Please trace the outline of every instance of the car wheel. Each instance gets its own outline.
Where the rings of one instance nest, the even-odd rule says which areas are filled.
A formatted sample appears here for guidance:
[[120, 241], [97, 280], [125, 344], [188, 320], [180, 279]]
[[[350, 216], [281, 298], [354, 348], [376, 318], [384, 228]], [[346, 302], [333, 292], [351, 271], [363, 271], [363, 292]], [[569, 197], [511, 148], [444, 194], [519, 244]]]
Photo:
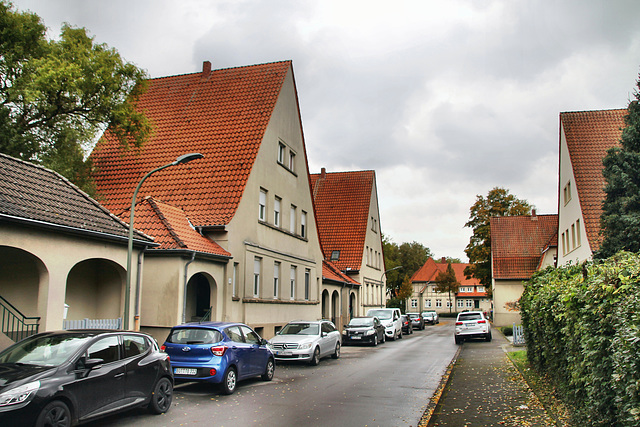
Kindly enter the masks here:
[[234, 393], [237, 386], [237, 373], [234, 367], [229, 367], [224, 376], [222, 384], [223, 394], [230, 395]]
[[462, 344], [463, 341], [462, 338], [461, 338], [457, 336], [453, 337], [455, 338], [455, 343], [458, 345]]
[[161, 414], [167, 412], [170, 408], [172, 400], [173, 390], [173, 386], [169, 378], [163, 377], [157, 383], [152, 394], [148, 409], [153, 414]]
[[261, 375], [262, 380], [266, 381], [270, 381], [273, 379], [275, 371], [275, 363], [273, 359], [269, 357], [269, 359], [266, 366], [264, 374]]
[[374, 347], [378, 345], [378, 339], [377, 334], [374, 334], [374, 337], [372, 342], [372, 346], [374, 346]]
[[320, 358], [320, 351], [318, 347], [316, 347], [314, 351], [311, 359], [309, 364], [312, 366], [316, 366], [319, 364]]
[[492, 336], [491, 332], [487, 332], [485, 340], [488, 342], [491, 342], [492, 340]]
[[38, 417], [35, 424], [37, 427], [52, 426], [67, 427], [71, 426], [71, 412], [68, 406], [64, 402], [56, 400], [49, 403], [43, 408]]
[[386, 341], [386, 334], [384, 333], [382, 334], [381, 343], [385, 343]]
[[403, 337], [403, 332], [401, 329], [399, 332], [398, 339], [402, 339]]
[[335, 359], [339, 359], [340, 357], [341, 347], [340, 342], [337, 342], [336, 345], [334, 353], [332, 354], [332, 358]]

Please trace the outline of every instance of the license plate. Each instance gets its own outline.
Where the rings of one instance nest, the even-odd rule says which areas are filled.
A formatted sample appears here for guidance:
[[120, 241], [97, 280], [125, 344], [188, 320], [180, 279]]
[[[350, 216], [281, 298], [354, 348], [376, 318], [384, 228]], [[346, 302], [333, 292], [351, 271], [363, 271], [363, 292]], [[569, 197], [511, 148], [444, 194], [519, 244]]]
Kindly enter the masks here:
[[197, 373], [197, 369], [191, 368], [175, 368], [174, 370], [174, 374], [179, 375], [196, 375]]
[[358, 340], [362, 338], [359, 336], [352, 336], [351, 339], [353, 339]]
[[289, 351], [277, 351], [276, 350], [275, 355], [291, 355], [291, 352]]

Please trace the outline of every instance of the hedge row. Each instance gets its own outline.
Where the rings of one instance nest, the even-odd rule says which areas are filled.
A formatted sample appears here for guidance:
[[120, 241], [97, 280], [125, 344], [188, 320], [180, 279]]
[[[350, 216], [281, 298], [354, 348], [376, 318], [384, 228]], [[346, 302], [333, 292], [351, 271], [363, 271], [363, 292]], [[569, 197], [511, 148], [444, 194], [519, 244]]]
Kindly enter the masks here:
[[554, 269], [550, 268], [537, 274], [526, 284], [520, 303], [529, 360], [538, 373], [549, 376], [571, 410], [574, 423], [595, 426], [640, 426], [640, 255], [622, 252], [602, 262], [594, 262]]

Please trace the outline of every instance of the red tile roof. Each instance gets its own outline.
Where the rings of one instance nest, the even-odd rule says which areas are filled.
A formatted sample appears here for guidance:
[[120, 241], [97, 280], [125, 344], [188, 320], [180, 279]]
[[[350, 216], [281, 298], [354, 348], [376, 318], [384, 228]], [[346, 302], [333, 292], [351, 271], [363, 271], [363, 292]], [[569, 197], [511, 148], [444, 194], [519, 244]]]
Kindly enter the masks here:
[[349, 276], [341, 272], [333, 263], [329, 261], [323, 260], [323, 280], [327, 280], [342, 283], [344, 283], [358, 285], [360, 284]]
[[[410, 280], [413, 282], [435, 282], [437, 277], [441, 273], [446, 272], [448, 265], [447, 261], [435, 262], [432, 258], [428, 258], [424, 265], [414, 273]], [[471, 264], [465, 263], [451, 263], [452, 267], [455, 273], [457, 279], [461, 286], [480, 286], [479, 281], [475, 278], [471, 278], [467, 279], [464, 273], [465, 268]]]
[[371, 197], [373, 193], [375, 180], [375, 172], [371, 170], [363, 171], [342, 172], [315, 174], [310, 175], [318, 232], [325, 259], [330, 260], [333, 251], [340, 251], [339, 259], [333, 262], [342, 272], [348, 269], [361, 270], [365, 248], [365, 239], [369, 222]]
[[549, 215], [537, 215], [492, 217], [490, 221], [491, 247], [493, 270], [493, 278], [498, 279], [529, 279], [538, 268], [544, 250], [551, 246], [557, 246], [558, 215], [553, 214]]
[[[179, 249], [190, 250], [231, 258], [231, 254], [214, 242], [197, 232], [192, 226], [183, 210], [148, 197], [138, 203], [135, 210], [134, 227], [155, 237], [156, 242], [160, 244], [159, 250]], [[126, 221], [130, 220], [127, 212]]]
[[627, 113], [626, 109], [573, 112], [565, 112], [560, 114], [561, 125], [566, 139], [578, 194], [584, 219], [587, 236], [592, 252], [598, 250], [603, 238], [599, 235], [600, 227], [600, 218], [602, 211], [602, 203], [605, 197], [604, 189], [605, 181], [602, 172], [603, 166], [602, 161], [608, 149], [618, 145], [624, 123], [624, 118]]
[[197, 151], [206, 157], [187, 164], [171, 167], [155, 174], [146, 180], [140, 192], [140, 197], [151, 196], [184, 210], [191, 221], [198, 226], [225, 225], [233, 218], [286, 75], [293, 70], [291, 61], [273, 63], [210, 71], [167, 77], [149, 80], [149, 87], [138, 103], [138, 108], [144, 111], [154, 126], [153, 134], [141, 149], [124, 150], [108, 130], [91, 155], [97, 170], [95, 177], [98, 191], [104, 203], [112, 212], [120, 213], [129, 207], [134, 188], [146, 172], [173, 161], [180, 155]]

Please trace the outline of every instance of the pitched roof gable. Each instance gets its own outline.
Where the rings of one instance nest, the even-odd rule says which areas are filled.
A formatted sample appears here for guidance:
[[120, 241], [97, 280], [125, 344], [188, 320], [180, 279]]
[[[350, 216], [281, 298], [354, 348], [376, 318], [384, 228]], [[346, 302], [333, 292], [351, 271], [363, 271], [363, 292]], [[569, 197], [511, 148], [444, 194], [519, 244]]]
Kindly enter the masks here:
[[[0, 153], [0, 216], [34, 225], [58, 227], [67, 231], [82, 232], [93, 234], [97, 236], [114, 238], [128, 240], [128, 225], [115, 216], [93, 199], [58, 173], [40, 166], [17, 159]], [[153, 239], [138, 232], [134, 232], [134, 239], [151, 243]]]
[[529, 279], [538, 268], [544, 251], [551, 246], [557, 245], [558, 214], [549, 215], [534, 215], [514, 216], [492, 217], [490, 221], [491, 245], [491, 252], [493, 267], [493, 278], [498, 279]]
[[191, 225], [183, 210], [148, 197], [136, 205], [134, 224], [136, 228], [142, 230], [146, 233], [154, 236], [160, 245], [159, 250], [181, 249], [207, 253], [224, 257], [231, 257], [231, 254], [214, 242], [197, 232]]
[[605, 181], [602, 172], [603, 166], [602, 161], [608, 149], [618, 145], [623, 127], [625, 126], [624, 119], [627, 113], [626, 109], [572, 112], [565, 112], [560, 114], [561, 125], [565, 136], [575, 179], [575, 183], [584, 219], [587, 237], [592, 251], [597, 251], [601, 245], [602, 237], [599, 233], [600, 229], [600, 218], [602, 211], [602, 203], [605, 197], [604, 189]]
[[331, 173], [310, 174], [310, 180], [312, 191], [318, 232], [325, 259], [330, 259], [333, 251], [340, 251], [339, 259], [332, 262], [342, 271], [349, 269], [360, 270], [362, 264], [371, 203], [375, 179], [375, 172], [371, 170], [364, 171], [338, 172]]
[[333, 281], [334, 282], [350, 284], [355, 285], [360, 285], [356, 280], [345, 274], [340, 271], [335, 264], [329, 261], [323, 260], [322, 272], [323, 280]]
[[[439, 262], [435, 262], [430, 256], [425, 263], [412, 275], [411, 280], [413, 282], [435, 282], [439, 274], [447, 271], [448, 263], [444, 259]], [[466, 278], [463, 270], [471, 264], [465, 263], [451, 263], [453, 269], [460, 286], [479, 286], [479, 281], [475, 278]]]
[[182, 154], [196, 152], [203, 154], [204, 158], [187, 164], [168, 168], [146, 180], [140, 191], [140, 196], [152, 196], [184, 210], [192, 222], [199, 226], [227, 225], [234, 216], [286, 76], [292, 69], [291, 61], [280, 62], [209, 71], [205, 66], [204, 72], [152, 79], [137, 105], [153, 124], [153, 134], [141, 149], [123, 150], [111, 132], [106, 132], [91, 155], [97, 171], [94, 175], [99, 193], [104, 197], [106, 206], [118, 214], [128, 208], [133, 190], [144, 174], [153, 169], [173, 161]]

